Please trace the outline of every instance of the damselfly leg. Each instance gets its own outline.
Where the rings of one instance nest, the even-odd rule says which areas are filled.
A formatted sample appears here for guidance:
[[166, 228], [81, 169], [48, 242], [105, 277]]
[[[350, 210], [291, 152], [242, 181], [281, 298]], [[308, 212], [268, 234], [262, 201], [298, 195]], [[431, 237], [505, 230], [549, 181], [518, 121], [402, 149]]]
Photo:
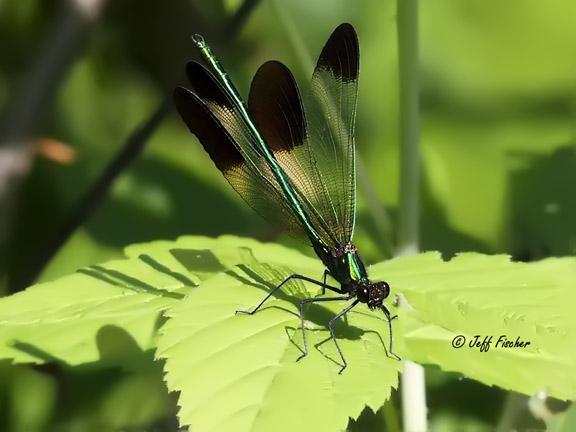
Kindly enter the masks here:
[[396, 319], [398, 315], [391, 316], [391, 314], [389, 310], [388, 310], [386, 306], [382, 305], [381, 308], [385, 315], [387, 319], [389, 330], [389, 350], [386, 350], [386, 352], [387, 356], [395, 359], [399, 361], [401, 360], [399, 356], [398, 356], [393, 352], [393, 348], [392, 325], [392, 320]]
[[260, 308], [273, 294], [284, 286], [288, 282], [293, 279], [297, 279], [312, 283], [322, 287], [324, 293], [326, 289], [336, 292], [340, 294], [344, 294], [345, 292], [338, 288], [325, 284], [325, 282], [321, 282], [303, 275], [297, 274], [292, 274], [285, 279], [277, 286], [268, 293], [265, 297], [254, 309], [250, 310], [237, 310], [235, 314], [247, 314], [252, 315], [257, 312]]
[[[304, 350], [302, 355], [296, 360], [299, 360], [307, 355], [308, 353], [306, 336], [304, 324], [304, 306], [309, 303], [320, 302], [350, 300], [354, 296], [349, 294], [345, 296], [322, 298], [310, 298], [300, 301], [300, 306], [299, 308]], [[346, 363], [345, 359], [333, 332], [332, 326], [335, 321], [346, 313], [360, 301], [357, 300], [329, 321], [329, 330], [343, 362], [343, 367], [340, 372], [346, 367]]]
[[[329, 272], [325, 270], [323, 278], [323, 282], [318, 281], [303, 275], [293, 274], [288, 277], [281, 283], [268, 293], [265, 297], [256, 307], [251, 310], [237, 310], [236, 314], [245, 314], [252, 315], [258, 311], [261, 307], [274, 293], [280, 289], [289, 281], [293, 279], [297, 279], [312, 283], [322, 287], [322, 294], [324, 294], [326, 289], [333, 291], [340, 294], [346, 294], [344, 290], [326, 284], [326, 279]], [[343, 296], [323, 298], [325, 297], [313, 298], [308, 298], [304, 299], [299, 302], [299, 310], [303, 342], [303, 354], [296, 360], [299, 360], [307, 355], [308, 351], [306, 335], [304, 323], [304, 306], [309, 303], [335, 301], [342, 301], [349, 300], [354, 297], [354, 294], [347, 294]], [[342, 351], [338, 343], [334, 333], [333, 326], [338, 319], [343, 316], [359, 303], [357, 299], [329, 321], [328, 325], [331, 337], [335, 344], [342, 361], [342, 367], [339, 374], [346, 368], [347, 364]]]

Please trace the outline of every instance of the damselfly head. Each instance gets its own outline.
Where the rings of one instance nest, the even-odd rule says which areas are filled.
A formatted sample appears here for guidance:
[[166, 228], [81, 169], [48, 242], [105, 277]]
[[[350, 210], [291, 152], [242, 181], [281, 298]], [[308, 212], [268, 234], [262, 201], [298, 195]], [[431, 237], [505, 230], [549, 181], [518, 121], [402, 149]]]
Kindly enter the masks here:
[[369, 282], [362, 284], [358, 287], [357, 296], [360, 301], [367, 304], [370, 309], [373, 309], [381, 306], [383, 302], [388, 296], [390, 292], [390, 287], [387, 282], [381, 281], [376, 282]]

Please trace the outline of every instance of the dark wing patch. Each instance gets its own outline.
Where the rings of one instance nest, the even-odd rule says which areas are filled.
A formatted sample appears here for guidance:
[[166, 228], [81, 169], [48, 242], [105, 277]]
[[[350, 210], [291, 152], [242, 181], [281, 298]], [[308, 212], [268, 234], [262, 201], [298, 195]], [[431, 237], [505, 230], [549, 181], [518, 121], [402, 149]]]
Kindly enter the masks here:
[[262, 65], [257, 72], [252, 82], [248, 105], [253, 118], [266, 144], [273, 152], [276, 159], [289, 178], [308, 217], [322, 241], [329, 247], [337, 247], [338, 243], [332, 232], [335, 220], [326, 190], [307, 140], [307, 128], [304, 110], [297, 85], [289, 69], [278, 61], [269, 61]]
[[198, 139], [218, 169], [224, 173], [232, 169], [237, 168], [245, 163], [243, 156], [236, 147], [232, 138], [215, 117], [202, 102], [197, 95], [182, 87], [177, 87], [174, 91], [173, 97], [177, 110], [189, 129]]
[[306, 121], [301, 100], [295, 80], [289, 70], [282, 63], [275, 61], [270, 61], [263, 64], [256, 73], [252, 81], [249, 95], [248, 106], [258, 129], [266, 142], [273, 152], [290, 151], [296, 147], [303, 145], [306, 138]]
[[345, 82], [356, 81], [359, 75], [359, 46], [356, 33], [352, 25], [348, 23], [343, 23], [336, 28], [326, 43], [319, 57], [316, 67], [317, 70], [329, 70], [334, 77]]
[[[222, 101], [226, 98], [213, 92], [214, 98], [210, 102], [205, 102], [196, 94], [182, 87], [174, 89], [174, 101], [180, 115], [190, 130], [197, 138], [216, 166], [239, 195], [260, 215], [274, 224], [282, 226], [294, 235], [300, 236], [305, 233], [291, 210], [283, 199], [283, 195], [277, 182], [269, 170], [262, 172], [258, 166], [245, 157], [243, 150], [230, 132], [230, 130], [237, 132], [244, 129], [244, 125], [232, 123], [239, 117], [226, 115], [226, 100], [223, 105], [219, 105], [214, 101], [218, 100]], [[218, 114], [222, 115], [222, 120], [218, 118]], [[258, 160], [261, 166], [263, 161]]]
[[[261, 215], [284, 226], [294, 233], [304, 233], [302, 222], [297, 218], [264, 156], [260, 134], [291, 182], [298, 200], [304, 209], [320, 239], [329, 247], [347, 244], [353, 234], [355, 210], [354, 130], [359, 62], [358, 42], [353, 27], [345, 23], [335, 30], [323, 48], [312, 78], [311, 115], [307, 124], [297, 86], [289, 70], [279, 62], [268, 62], [259, 69], [252, 83], [249, 102], [250, 115], [234, 101], [229, 92], [205, 67], [193, 61], [186, 66], [193, 93], [181, 88], [174, 93], [178, 109], [191, 131], [197, 136], [212, 159], [238, 193]], [[260, 131], [254, 133], [249, 124], [254, 124]]]

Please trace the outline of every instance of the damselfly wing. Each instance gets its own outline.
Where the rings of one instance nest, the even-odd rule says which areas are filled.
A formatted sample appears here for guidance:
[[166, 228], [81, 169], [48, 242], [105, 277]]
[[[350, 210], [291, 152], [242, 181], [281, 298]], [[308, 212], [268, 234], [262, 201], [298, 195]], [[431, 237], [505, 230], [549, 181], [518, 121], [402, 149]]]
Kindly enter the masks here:
[[[191, 90], [179, 87], [174, 90], [174, 100], [179, 113], [190, 130], [198, 139], [216, 166], [245, 201], [262, 216], [292, 232], [306, 235], [316, 253], [326, 267], [322, 282], [300, 274], [292, 274], [274, 289], [252, 310], [237, 312], [253, 314], [279, 289], [294, 278], [316, 284], [340, 295], [332, 297], [314, 297], [300, 301], [300, 315], [304, 346], [302, 357], [308, 353], [304, 325], [304, 308], [307, 303], [349, 300], [349, 304], [327, 324], [342, 361], [341, 372], [348, 366], [333, 331], [334, 323], [359, 303], [366, 303], [369, 308], [382, 310], [388, 321], [390, 333], [388, 354], [398, 358], [392, 351], [391, 314], [383, 303], [390, 293], [389, 285], [383, 281], [373, 282], [369, 280], [365, 267], [352, 241], [355, 218], [355, 145], [354, 136], [359, 68], [359, 45], [354, 27], [345, 23], [336, 28], [326, 43], [320, 55], [313, 74], [307, 112], [312, 113], [307, 118], [297, 84], [289, 69], [280, 62], [268, 61], [259, 68], [252, 82], [247, 107], [220, 64], [201, 36], [195, 35], [193, 39], [209, 68], [192, 61], [187, 66], [187, 75], [191, 85]], [[326, 283], [328, 274], [340, 284], [336, 287]]]

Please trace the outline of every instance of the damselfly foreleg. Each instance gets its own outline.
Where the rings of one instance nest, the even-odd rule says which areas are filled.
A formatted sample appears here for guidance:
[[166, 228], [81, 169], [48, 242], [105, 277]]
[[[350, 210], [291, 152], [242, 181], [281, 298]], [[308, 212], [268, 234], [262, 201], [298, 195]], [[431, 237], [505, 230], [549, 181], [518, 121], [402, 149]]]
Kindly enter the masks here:
[[[289, 281], [293, 279], [297, 279], [312, 283], [322, 287], [323, 290], [328, 289], [335, 292], [340, 294], [344, 294], [345, 292], [339, 288], [328, 285], [324, 282], [320, 282], [316, 280], [303, 275], [297, 274], [293, 274], [289, 276], [282, 282], [268, 293], [262, 301], [252, 310], [237, 310], [236, 313], [239, 314], [247, 314], [251, 315], [257, 312], [260, 308], [274, 293], [280, 289]], [[324, 280], [325, 282], [326, 277], [326, 272], [325, 275]]]

